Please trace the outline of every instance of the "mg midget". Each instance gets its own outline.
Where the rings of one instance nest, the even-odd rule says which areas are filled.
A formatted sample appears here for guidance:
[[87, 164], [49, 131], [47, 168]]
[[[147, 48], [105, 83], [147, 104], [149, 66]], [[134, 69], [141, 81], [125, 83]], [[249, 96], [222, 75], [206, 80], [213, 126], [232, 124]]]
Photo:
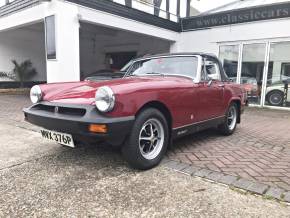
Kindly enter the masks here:
[[132, 167], [143, 170], [149, 169], [159, 164], [174, 139], [209, 128], [217, 128], [224, 135], [234, 134], [237, 124], [241, 122], [241, 115], [247, 100], [247, 94], [243, 87], [230, 81], [225, 74], [220, 62], [214, 55], [199, 53], [179, 53], [177, 54], [168, 54], [145, 57], [134, 60], [123, 78], [106, 81], [90, 81], [45, 84], [32, 87], [30, 97], [33, 105], [24, 109], [25, 120], [42, 128], [41, 133], [43, 137], [61, 144], [73, 147], [82, 143], [94, 144], [105, 143], [114, 146], [120, 146], [123, 156]]

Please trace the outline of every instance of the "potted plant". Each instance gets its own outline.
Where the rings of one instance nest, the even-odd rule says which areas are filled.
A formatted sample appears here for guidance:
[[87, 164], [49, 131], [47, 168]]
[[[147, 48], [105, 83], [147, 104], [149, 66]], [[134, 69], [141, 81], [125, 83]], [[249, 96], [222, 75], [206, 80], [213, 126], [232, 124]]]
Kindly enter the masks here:
[[23, 88], [24, 86], [24, 81], [26, 81], [30, 79], [37, 74], [37, 72], [35, 68], [33, 68], [32, 63], [30, 60], [26, 60], [21, 63], [19, 63], [15, 60], [12, 60], [12, 62], [14, 65], [14, 67], [13, 72], [16, 78], [20, 83], [20, 87]]

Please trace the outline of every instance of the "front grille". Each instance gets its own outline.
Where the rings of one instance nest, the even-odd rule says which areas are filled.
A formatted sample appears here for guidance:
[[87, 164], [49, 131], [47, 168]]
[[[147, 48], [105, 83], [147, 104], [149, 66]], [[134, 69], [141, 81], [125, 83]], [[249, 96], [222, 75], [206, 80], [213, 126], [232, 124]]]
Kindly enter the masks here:
[[45, 105], [42, 104], [38, 104], [34, 106], [33, 109], [38, 110], [50, 112], [55, 112], [55, 106]]
[[75, 116], [84, 116], [86, 112], [86, 110], [85, 109], [77, 108], [60, 107], [59, 107], [58, 112], [58, 113], [63, 114], [65, 114]]
[[86, 111], [86, 109], [84, 108], [76, 108], [70, 107], [58, 106], [50, 105], [38, 104], [32, 107], [33, 110], [43, 111], [58, 114], [62, 114], [66, 115], [75, 116], [81, 117], [85, 115]]

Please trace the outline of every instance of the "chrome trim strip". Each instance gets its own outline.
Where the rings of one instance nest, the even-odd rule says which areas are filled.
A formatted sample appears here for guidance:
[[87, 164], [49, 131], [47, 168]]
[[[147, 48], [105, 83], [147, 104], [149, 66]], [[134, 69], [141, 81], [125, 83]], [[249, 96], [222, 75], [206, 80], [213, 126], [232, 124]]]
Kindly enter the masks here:
[[223, 118], [225, 118], [225, 114], [224, 116], [221, 116], [205, 120], [193, 123], [178, 127], [171, 129], [174, 130], [175, 130], [188, 127], [196, 124], [202, 123], [216, 119]]

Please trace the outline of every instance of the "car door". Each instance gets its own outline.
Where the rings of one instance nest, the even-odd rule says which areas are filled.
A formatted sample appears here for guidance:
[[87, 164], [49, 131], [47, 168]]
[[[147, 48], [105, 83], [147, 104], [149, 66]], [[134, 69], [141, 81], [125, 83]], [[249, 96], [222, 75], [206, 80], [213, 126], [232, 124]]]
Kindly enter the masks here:
[[220, 69], [219, 66], [218, 61], [214, 59], [206, 56], [203, 60], [203, 64], [201, 72], [200, 81], [199, 80], [197, 91], [199, 106], [198, 115], [199, 113], [199, 121], [207, 120], [210, 119], [224, 115], [223, 114], [224, 92], [224, 84], [221, 79]]

